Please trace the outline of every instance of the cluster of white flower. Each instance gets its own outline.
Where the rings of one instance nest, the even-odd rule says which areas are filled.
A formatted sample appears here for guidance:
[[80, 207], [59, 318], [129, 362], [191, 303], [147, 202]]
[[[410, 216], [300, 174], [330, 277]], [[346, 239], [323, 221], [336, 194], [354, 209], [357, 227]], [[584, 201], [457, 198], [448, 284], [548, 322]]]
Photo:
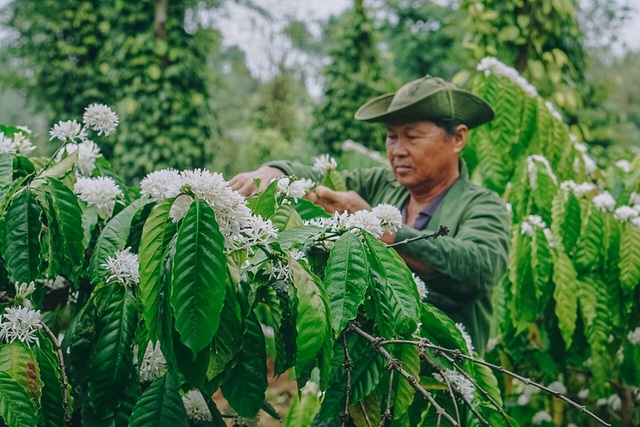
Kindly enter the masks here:
[[606, 398], [601, 398], [596, 401], [596, 405], [600, 407], [608, 406], [614, 411], [620, 411], [622, 407], [622, 400], [618, 394], [613, 394]]
[[372, 212], [378, 219], [383, 232], [396, 232], [402, 226], [403, 220], [401, 212], [394, 206], [387, 204], [380, 204], [372, 209]]
[[20, 132], [16, 132], [13, 134], [13, 138], [8, 137], [2, 132], [0, 132], [0, 153], [8, 154], [12, 155], [19, 154], [23, 156], [27, 156], [35, 150], [35, 146], [31, 142], [29, 138], [24, 133], [31, 134], [27, 127]]
[[471, 338], [469, 334], [466, 330], [463, 324], [459, 322], [455, 323], [455, 325], [458, 330], [459, 330], [466, 344], [469, 355], [473, 355], [474, 349], [475, 349]]
[[380, 154], [379, 152], [370, 150], [363, 145], [355, 142], [349, 138], [342, 143], [341, 148], [344, 151], [349, 151], [354, 152], [367, 157], [375, 161], [388, 166], [389, 163], [388, 159]]
[[520, 381], [515, 379], [512, 380], [514, 394], [518, 394], [517, 405], [524, 406], [528, 405], [531, 400], [532, 396], [539, 393], [540, 389], [532, 385], [527, 385]]
[[631, 205], [635, 207], [633, 208], [640, 209], [640, 207], [636, 208], [636, 206], [640, 206], [640, 194], [636, 193], [637, 192], [633, 192], [630, 194], [629, 203]]
[[553, 103], [549, 101], [545, 101], [545, 105], [550, 113], [555, 119], [561, 123], [565, 123], [561, 114], [556, 108], [553, 104]]
[[160, 347], [158, 342], [152, 343], [154, 342], [149, 341], [144, 354], [143, 359], [140, 365], [139, 374], [141, 382], [151, 382], [165, 374], [166, 370], [166, 361]]
[[117, 197], [122, 197], [123, 193], [112, 178], [108, 177], [85, 178], [79, 177], [74, 187], [74, 192], [82, 200], [90, 206], [96, 206], [100, 216], [104, 218], [108, 218], [112, 215], [115, 205]]
[[634, 208], [630, 206], [621, 206], [617, 208], [614, 212], [614, 217], [622, 222], [631, 221], [637, 218], [640, 214], [640, 212]]
[[513, 68], [506, 65], [494, 57], [484, 57], [478, 64], [476, 68], [479, 71], [484, 72], [485, 76], [488, 76], [492, 74], [501, 77], [506, 77], [515, 83], [527, 94], [532, 97], [536, 97], [538, 93], [535, 87], [532, 85]]
[[304, 197], [315, 185], [314, 181], [307, 179], [293, 179], [289, 177], [282, 177], [277, 180], [277, 194], [281, 197], [292, 198], [296, 203], [299, 199]]
[[548, 175], [556, 185], [558, 182], [557, 177], [553, 172], [550, 164], [547, 158], [541, 155], [531, 155], [526, 158], [527, 168], [528, 173], [529, 177], [530, 186], [535, 188], [537, 181], [538, 170], [536, 162], [542, 163], [546, 169]]
[[532, 417], [532, 424], [535, 425], [539, 425], [545, 423], [552, 423], [553, 419], [551, 415], [547, 412], [543, 410], [542, 410], [538, 412]]
[[447, 369], [441, 373], [434, 373], [433, 375], [437, 380], [446, 384], [450, 384], [459, 394], [463, 396], [465, 400], [469, 402], [473, 401], [475, 388], [472, 382], [456, 370]]
[[623, 171], [623, 172], [628, 173], [631, 171], [631, 163], [627, 160], [622, 159], [615, 162], [614, 165]]
[[632, 331], [628, 333], [627, 338], [632, 345], [636, 345], [640, 344], [640, 327], [637, 327]]
[[544, 229], [546, 228], [546, 224], [543, 220], [539, 215], [529, 215], [521, 224], [521, 234], [525, 234], [533, 237], [534, 231], [534, 227]]
[[56, 138], [65, 143], [76, 142], [76, 140], [84, 141], [87, 137], [86, 129], [83, 128], [82, 125], [74, 120], [70, 120], [66, 121], [58, 121], [49, 132], [50, 136], [51, 134], [50, 140]]
[[[598, 167], [594, 159], [590, 157], [587, 153], [588, 149], [586, 145], [577, 141], [574, 135], [570, 135], [572, 140], [574, 141], [574, 146], [577, 151], [581, 153], [581, 155], [587, 175], [594, 179], [595, 173]], [[581, 167], [580, 161], [579, 157], [575, 157], [573, 165], [573, 169], [575, 173], [580, 173]]]
[[291, 269], [288, 264], [280, 260], [268, 261], [270, 262], [265, 263], [264, 269], [264, 273], [268, 276], [270, 280], [282, 282], [289, 284], [293, 282], [293, 273]]
[[15, 295], [15, 299], [24, 299], [30, 295], [34, 292], [35, 292], [35, 284], [32, 280], [30, 283], [26, 283], [18, 284], [17, 281], [14, 285], [16, 293]]
[[7, 343], [13, 342], [16, 340], [23, 342], [29, 346], [34, 343], [39, 343], [37, 335], [38, 330], [42, 328], [42, 320], [40, 310], [32, 310], [26, 307], [18, 307], [9, 307], [5, 308], [5, 313], [0, 318], [0, 339]]
[[604, 212], [613, 212], [616, 204], [615, 200], [612, 196], [608, 191], [604, 191], [595, 196], [592, 200], [593, 203], [596, 207]]
[[107, 282], [114, 280], [126, 285], [135, 285], [139, 283], [139, 258], [137, 254], [130, 252], [130, 246], [125, 249], [120, 251], [116, 251], [114, 257], [109, 257], [101, 266], [107, 269], [109, 275], [106, 279]]
[[182, 398], [189, 420], [196, 422], [212, 421], [212, 416], [204, 399], [200, 391], [196, 390], [189, 390]]
[[327, 154], [322, 155], [318, 156], [314, 159], [313, 168], [316, 171], [320, 173], [326, 173], [337, 168], [337, 162], [334, 158]]
[[100, 150], [96, 143], [88, 139], [86, 139], [78, 144], [66, 144], [63, 149], [58, 152], [56, 160], [60, 161], [65, 153], [70, 154], [78, 151], [78, 155], [76, 163], [76, 169], [77, 175], [86, 177], [91, 176], [96, 167], [96, 159], [101, 156]]
[[567, 394], [567, 389], [565, 385], [560, 381], [555, 381], [551, 383], [546, 387], [552, 391], [565, 395]]
[[277, 231], [271, 222], [253, 214], [246, 204], [245, 198], [239, 193], [231, 189], [221, 174], [202, 169], [179, 171], [171, 169], [166, 169], [149, 173], [141, 182], [141, 195], [150, 197], [153, 201], [161, 201], [169, 198], [176, 197], [169, 214], [170, 218], [175, 222], [182, 220], [188, 211], [194, 196], [204, 201], [214, 210], [221, 232], [225, 238], [225, 250], [230, 251], [245, 249], [249, 251], [251, 246], [258, 244], [264, 244], [277, 238]]
[[419, 276], [412, 272], [412, 276], [418, 290], [419, 295], [421, 300], [424, 301], [427, 299], [428, 295], [428, 290], [425, 283]]
[[350, 214], [346, 211], [341, 214], [336, 212], [330, 218], [317, 218], [307, 221], [306, 224], [318, 226], [326, 229], [331, 232], [339, 232], [348, 229], [354, 229], [365, 230], [377, 237], [381, 237], [386, 232], [394, 232], [402, 226], [402, 216], [399, 210], [392, 205], [382, 204], [377, 206], [370, 211], [366, 210], [361, 210]]
[[597, 187], [591, 183], [585, 182], [578, 184], [571, 180], [567, 180], [562, 182], [560, 186], [564, 194], [566, 195], [572, 192], [575, 196], [579, 198], [584, 196], [592, 192], [597, 191]]
[[115, 132], [119, 121], [117, 114], [111, 110], [108, 106], [101, 104], [94, 104], [89, 105], [85, 110], [83, 116], [83, 120], [86, 125], [95, 131], [96, 131], [99, 136], [103, 134], [108, 136]]

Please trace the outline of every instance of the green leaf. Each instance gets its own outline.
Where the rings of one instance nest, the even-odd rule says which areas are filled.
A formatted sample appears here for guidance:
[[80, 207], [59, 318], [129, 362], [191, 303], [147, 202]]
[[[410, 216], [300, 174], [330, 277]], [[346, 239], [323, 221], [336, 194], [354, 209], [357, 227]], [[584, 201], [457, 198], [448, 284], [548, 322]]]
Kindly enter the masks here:
[[624, 230], [621, 237], [620, 248], [620, 258], [619, 262], [620, 272], [620, 283], [624, 290], [629, 293], [640, 283], [640, 229], [632, 224], [627, 222], [624, 226]]
[[331, 215], [323, 208], [306, 199], [299, 199], [295, 206], [297, 211], [300, 215], [303, 220], [307, 220], [320, 217], [330, 217]]
[[581, 203], [582, 223], [580, 235], [576, 243], [573, 259], [574, 265], [578, 274], [582, 274], [597, 270], [600, 264], [602, 243], [602, 237], [604, 233], [604, 224], [600, 213], [593, 205], [590, 201], [583, 199]]
[[285, 230], [279, 233], [278, 237], [278, 241], [283, 249], [289, 249], [293, 247], [302, 247], [313, 237], [314, 237], [324, 230], [319, 227], [313, 226], [303, 226]]
[[420, 317], [420, 335], [429, 338], [435, 344], [448, 349], [462, 349], [465, 354], [466, 352], [467, 345], [452, 319], [439, 309], [428, 303], [422, 303]]
[[317, 394], [309, 392], [303, 392], [299, 400], [297, 396], [293, 396], [286, 416], [282, 427], [306, 427], [311, 426], [316, 413], [317, 413], [320, 408], [320, 400]]
[[38, 177], [41, 178], [48, 178], [62, 179], [73, 171], [78, 160], [79, 150], [77, 150], [72, 153], [68, 155], [63, 159], [59, 162], [53, 164], [45, 170], [40, 173]]
[[244, 322], [238, 310], [239, 303], [235, 293], [234, 285], [229, 282], [225, 298], [225, 302], [221, 312], [221, 316], [220, 323], [212, 341], [211, 352], [211, 356], [207, 373], [207, 378], [212, 379], [225, 371], [231, 361], [240, 349], [242, 336], [245, 328]]
[[9, 427], [35, 426], [37, 422], [36, 417], [36, 409], [33, 405], [32, 400], [26, 390], [13, 378], [6, 372], [0, 371], [0, 416]]
[[399, 256], [395, 256], [384, 244], [367, 232], [362, 232], [369, 251], [370, 261], [370, 268], [376, 272], [380, 280], [376, 285], [386, 305], [391, 311], [388, 315], [396, 332], [401, 335], [410, 335], [416, 330], [418, 314], [418, 300], [416, 287], [410, 272], [404, 263], [399, 261]]
[[553, 295], [555, 302], [555, 312], [558, 319], [558, 325], [567, 349], [571, 346], [573, 339], [573, 334], [576, 328], [578, 301], [578, 282], [577, 275], [569, 257], [563, 252], [557, 252], [556, 256], [554, 259], [553, 280], [555, 284]]
[[535, 320], [540, 311], [539, 305], [536, 295], [536, 288], [533, 280], [532, 261], [532, 254], [531, 237], [526, 234], [522, 234], [517, 230], [512, 231], [512, 243], [510, 247], [510, 256], [508, 273], [509, 275], [509, 281], [513, 284], [512, 291], [513, 298], [510, 303], [510, 309], [511, 319], [516, 329], [517, 334], [526, 329], [528, 325]]
[[379, 393], [374, 390], [374, 392], [370, 394], [356, 405], [351, 405], [349, 408], [349, 414], [352, 418], [354, 425], [358, 427], [373, 426], [377, 426], [381, 425], [381, 415], [383, 411], [380, 398]]
[[140, 271], [140, 280], [139, 284], [140, 294], [143, 310], [143, 315], [150, 339], [154, 341], [157, 339], [159, 326], [159, 300], [161, 289], [160, 278], [169, 241], [175, 232], [175, 227], [169, 218], [169, 212], [174, 199], [167, 199], [155, 205], [144, 225], [139, 249]]
[[346, 191], [347, 189], [345, 180], [339, 172], [333, 169], [332, 169], [327, 172], [322, 181], [321, 184], [335, 191]]
[[196, 354], [210, 343], [218, 327], [225, 296], [227, 279], [226, 258], [223, 252], [224, 246], [224, 238], [220, 232], [213, 210], [202, 200], [194, 200], [186, 215], [178, 232], [172, 270], [171, 291], [171, 304], [176, 316], [175, 327], [179, 331], [181, 341]]
[[531, 242], [531, 270], [533, 274], [533, 283], [535, 287], [535, 295], [540, 307], [544, 307], [550, 296], [550, 277], [553, 264], [548, 242], [542, 228], [535, 227], [533, 236]]
[[247, 206], [252, 210], [255, 215], [259, 215], [268, 220], [274, 213], [276, 205], [277, 181], [272, 181], [265, 189], [265, 190], [256, 195], [252, 196], [247, 199]]
[[[34, 350], [40, 370], [40, 374], [43, 384], [40, 410], [38, 412], [38, 427], [57, 427], [65, 425], [65, 411], [64, 402], [66, 391], [63, 389], [60, 363], [50, 340], [48, 339], [40, 340], [40, 345], [35, 347]], [[66, 396], [69, 402], [70, 396]]]
[[13, 159], [11, 154], [5, 153], [0, 153], [0, 187], [8, 185], [12, 182], [13, 174]]
[[[395, 393], [393, 403], [393, 419], [398, 420], [405, 414], [413, 401], [416, 392], [412, 385], [403, 376], [396, 372], [395, 376], [397, 380], [395, 387]], [[394, 354], [401, 363], [402, 368], [408, 373], [417, 379], [420, 377], [420, 361], [419, 352], [417, 346], [411, 345], [400, 345]]]
[[295, 361], [295, 341], [296, 331], [294, 322], [295, 304], [296, 306], [295, 298], [291, 299], [281, 298], [276, 291], [273, 286], [267, 286], [265, 292], [265, 299], [268, 309], [267, 313], [269, 321], [268, 324], [274, 328], [275, 360], [274, 375], [278, 376], [294, 365]]
[[91, 405], [97, 414], [102, 417], [113, 415], [123, 397], [124, 390], [132, 368], [132, 348], [137, 322], [137, 303], [132, 291], [119, 285], [111, 285], [112, 293], [105, 308], [100, 321], [101, 330], [95, 346], [95, 350], [90, 359], [90, 365], [91, 373], [89, 378], [88, 393]]
[[125, 208], [109, 221], [101, 233], [97, 240], [94, 251], [91, 257], [89, 270], [92, 284], [97, 284], [104, 281], [108, 271], [103, 266], [108, 258], [114, 256], [115, 252], [124, 249], [130, 232], [132, 220], [139, 209], [148, 202], [146, 198], [142, 198], [135, 201], [130, 205]]
[[40, 375], [40, 370], [34, 352], [23, 343], [17, 341], [12, 343], [8, 343], [0, 346], [0, 371], [7, 373], [22, 386], [29, 395], [34, 404], [39, 405], [40, 403], [42, 388], [43, 384]]
[[82, 221], [82, 211], [78, 203], [77, 197], [67, 186], [54, 179], [47, 180], [52, 198], [63, 249], [62, 256], [70, 274], [69, 278], [73, 281], [82, 265], [84, 259], [83, 230], [78, 226]]
[[[481, 389], [482, 388], [498, 405], [502, 406], [503, 404], [500, 390], [497, 379], [492, 370], [487, 366], [476, 363], [471, 364], [473, 370], [472, 377]], [[476, 393], [476, 396], [482, 396], [482, 393]]]
[[295, 340], [297, 350], [295, 364], [296, 373], [300, 375], [308, 365], [313, 364], [321, 349], [327, 333], [330, 333], [329, 315], [325, 303], [328, 299], [324, 290], [319, 284], [319, 279], [304, 269], [298, 262], [291, 260], [289, 265], [293, 272], [293, 280], [298, 300], [296, 322], [297, 335]]
[[576, 242], [580, 234], [581, 223], [580, 206], [574, 194], [570, 192], [566, 196], [564, 192], [561, 188], [557, 193], [553, 200], [551, 213], [552, 219], [550, 227], [560, 249], [564, 248], [565, 253], [572, 253]]
[[334, 336], [338, 336], [350, 320], [355, 319], [360, 305], [364, 302], [367, 285], [368, 269], [366, 251], [360, 239], [352, 233], [346, 232], [336, 242], [330, 253], [325, 272], [324, 282], [329, 301]]
[[42, 224], [40, 217], [42, 212], [34, 196], [29, 189], [24, 189], [10, 204], [5, 215], [4, 234], [4, 247], [3, 256], [10, 280], [19, 283], [28, 283], [35, 280], [39, 276], [40, 256], [41, 245], [39, 237], [42, 229]]
[[99, 218], [97, 209], [95, 205], [91, 205], [85, 209], [82, 215], [82, 223], [83, 235], [82, 246], [86, 248], [90, 245], [92, 238], [93, 232], [97, 223]]
[[237, 363], [230, 373], [228, 379], [222, 386], [222, 392], [232, 408], [241, 416], [250, 418], [255, 416], [261, 408], [265, 398], [265, 393], [268, 385], [267, 376], [265, 341], [261, 326], [255, 313], [251, 312], [246, 320], [247, 330], [242, 338], [242, 348], [237, 358]]
[[169, 372], [161, 377], [152, 382], [150, 386], [145, 390], [135, 406], [129, 424], [130, 427], [188, 427], [187, 415], [179, 390], [179, 384]]
[[296, 212], [294, 207], [290, 204], [285, 204], [278, 207], [271, 218], [273, 225], [280, 231], [301, 227], [303, 224], [302, 220], [299, 214]]

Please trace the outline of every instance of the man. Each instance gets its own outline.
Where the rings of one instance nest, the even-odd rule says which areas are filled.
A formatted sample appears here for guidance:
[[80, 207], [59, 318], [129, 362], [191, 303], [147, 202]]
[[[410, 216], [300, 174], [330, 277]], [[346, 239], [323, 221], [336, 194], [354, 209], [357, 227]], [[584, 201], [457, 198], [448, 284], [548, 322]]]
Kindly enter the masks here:
[[[509, 218], [506, 206], [499, 196], [470, 182], [466, 167], [459, 154], [467, 142], [468, 130], [494, 119], [493, 110], [484, 100], [441, 79], [428, 76], [408, 83], [396, 92], [374, 98], [359, 108], [355, 115], [358, 120], [383, 123], [387, 126], [386, 149], [391, 168], [373, 168], [343, 172], [349, 191], [340, 193], [320, 186], [308, 198], [330, 211], [353, 212], [387, 202], [402, 210], [405, 225], [395, 233], [384, 235], [381, 239], [387, 243], [403, 241], [446, 226], [450, 231], [449, 236], [436, 239], [420, 240], [394, 247], [411, 269], [423, 279], [429, 291], [428, 300], [466, 328], [478, 353], [483, 354], [488, 340], [492, 290], [506, 270], [508, 256]], [[256, 190], [254, 179], [261, 178], [261, 185], [267, 185], [272, 179], [285, 174], [314, 179], [314, 173], [310, 168], [289, 162], [276, 161], [251, 172], [237, 175], [230, 181], [231, 187], [246, 195]]]

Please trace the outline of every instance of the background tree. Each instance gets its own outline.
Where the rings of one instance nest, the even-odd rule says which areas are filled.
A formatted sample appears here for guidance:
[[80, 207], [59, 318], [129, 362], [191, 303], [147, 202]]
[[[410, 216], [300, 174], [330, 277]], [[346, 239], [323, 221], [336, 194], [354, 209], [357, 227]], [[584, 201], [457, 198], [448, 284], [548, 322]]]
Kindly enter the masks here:
[[324, 80], [323, 97], [314, 112], [315, 121], [311, 133], [312, 140], [325, 151], [336, 154], [343, 141], [351, 139], [373, 149], [381, 150], [384, 146], [384, 131], [381, 127], [354, 121], [353, 116], [358, 107], [370, 98], [390, 91], [387, 77], [383, 75], [383, 69], [378, 53], [373, 23], [368, 16], [362, 0], [355, 0], [353, 9], [336, 19], [331, 20], [327, 25], [329, 63], [322, 73]]

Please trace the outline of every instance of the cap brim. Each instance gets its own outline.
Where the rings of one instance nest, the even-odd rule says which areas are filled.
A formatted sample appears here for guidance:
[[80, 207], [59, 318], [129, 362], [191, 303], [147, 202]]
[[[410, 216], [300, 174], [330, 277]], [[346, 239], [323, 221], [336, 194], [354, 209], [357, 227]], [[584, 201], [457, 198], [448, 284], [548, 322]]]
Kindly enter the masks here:
[[372, 99], [361, 106], [355, 113], [355, 119], [368, 122], [378, 122], [390, 124], [399, 124], [425, 120], [457, 120], [467, 125], [470, 129], [490, 121], [495, 117], [495, 113], [488, 103], [470, 92], [459, 90], [452, 93], [454, 102], [454, 115], [433, 114], [436, 112], [449, 110], [449, 98], [445, 91], [437, 91], [419, 101], [395, 110], [388, 110], [395, 93], [385, 94]]

